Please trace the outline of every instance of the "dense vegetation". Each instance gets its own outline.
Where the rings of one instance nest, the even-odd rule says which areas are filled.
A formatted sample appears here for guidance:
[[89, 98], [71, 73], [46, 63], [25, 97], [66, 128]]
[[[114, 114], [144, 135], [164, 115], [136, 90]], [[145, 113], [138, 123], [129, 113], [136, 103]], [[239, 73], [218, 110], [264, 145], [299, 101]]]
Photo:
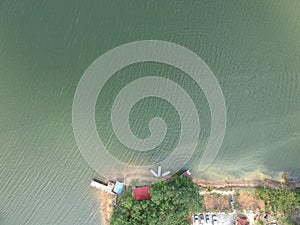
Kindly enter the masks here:
[[274, 189], [267, 188], [263, 187], [265, 188], [260, 188], [256, 189], [256, 193], [259, 198], [264, 201], [265, 205], [266, 212], [268, 212], [277, 215], [283, 215], [285, 219], [285, 224], [290, 224], [288, 219], [292, 216], [291, 215], [296, 209], [300, 207], [300, 189], [293, 190], [289, 190], [284, 188]]
[[191, 178], [185, 177], [175, 177], [171, 182], [158, 181], [151, 185], [150, 193], [152, 197], [150, 200], [135, 201], [129, 192], [123, 196], [120, 202], [114, 211], [111, 221], [111, 225], [158, 225], [156, 224], [165, 225], [173, 225], [190, 224], [189, 212], [203, 210], [203, 197], [199, 195], [199, 187], [192, 182]]

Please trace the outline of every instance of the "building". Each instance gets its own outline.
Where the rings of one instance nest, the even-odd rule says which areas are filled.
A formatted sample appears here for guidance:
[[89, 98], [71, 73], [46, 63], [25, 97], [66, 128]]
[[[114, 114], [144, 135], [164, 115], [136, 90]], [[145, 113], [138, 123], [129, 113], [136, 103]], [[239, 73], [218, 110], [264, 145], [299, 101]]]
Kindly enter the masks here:
[[149, 192], [150, 188], [150, 186], [145, 186], [143, 187], [137, 187], [133, 188], [133, 196], [135, 200], [140, 200], [151, 199], [151, 196]]
[[113, 191], [113, 192], [117, 194], [121, 194], [124, 187], [124, 183], [123, 183], [116, 181]]

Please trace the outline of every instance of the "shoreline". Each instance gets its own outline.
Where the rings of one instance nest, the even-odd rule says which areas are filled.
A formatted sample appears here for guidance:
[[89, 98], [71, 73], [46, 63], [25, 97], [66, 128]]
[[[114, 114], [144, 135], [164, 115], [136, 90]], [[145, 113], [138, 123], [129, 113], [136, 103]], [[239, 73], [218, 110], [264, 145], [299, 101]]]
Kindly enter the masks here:
[[243, 180], [233, 180], [215, 181], [201, 180], [194, 178], [193, 177], [193, 182], [198, 185], [205, 188], [211, 187], [212, 188], [220, 188], [241, 187], [250, 187], [255, 188], [263, 186], [271, 188], [277, 188], [281, 187], [285, 188], [290, 189], [300, 188], [300, 180], [296, 180], [290, 181], [292, 180], [286, 181], [287, 182], [271, 179], [263, 179]]
[[[287, 181], [287, 182], [271, 179], [263, 179], [241, 180], [230, 180], [218, 181], [200, 180], [193, 177], [193, 182], [203, 188], [223, 189], [224, 188], [248, 188], [246, 187], [256, 188], [264, 186], [270, 188], [279, 188], [281, 187], [289, 189], [293, 189], [300, 188], [300, 180]], [[100, 205], [100, 209], [102, 216], [102, 221], [105, 225], [109, 225], [113, 212], [113, 206], [112, 202], [113, 202], [112, 196], [106, 193], [98, 192], [98, 199], [101, 203]], [[127, 188], [131, 186], [131, 184], [127, 184], [126, 187]], [[135, 179], [136, 182], [140, 181], [139, 179]]]

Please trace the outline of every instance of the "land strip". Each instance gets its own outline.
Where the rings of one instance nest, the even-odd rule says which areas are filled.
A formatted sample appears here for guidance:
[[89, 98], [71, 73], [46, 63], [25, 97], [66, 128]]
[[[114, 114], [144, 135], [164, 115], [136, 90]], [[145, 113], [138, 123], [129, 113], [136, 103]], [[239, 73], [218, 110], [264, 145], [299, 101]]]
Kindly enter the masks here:
[[211, 181], [203, 180], [193, 179], [193, 182], [198, 185], [205, 188], [210, 188], [208, 187], [215, 188], [238, 187], [259, 187], [263, 186], [271, 188], [277, 188], [281, 187], [290, 189], [294, 189], [298, 187], [300, 187], [300, 180], [296, 181], [291, 181], [283, 182], [275, 180], [268, 179], [260, 180], [233, 180], [215, 181]]

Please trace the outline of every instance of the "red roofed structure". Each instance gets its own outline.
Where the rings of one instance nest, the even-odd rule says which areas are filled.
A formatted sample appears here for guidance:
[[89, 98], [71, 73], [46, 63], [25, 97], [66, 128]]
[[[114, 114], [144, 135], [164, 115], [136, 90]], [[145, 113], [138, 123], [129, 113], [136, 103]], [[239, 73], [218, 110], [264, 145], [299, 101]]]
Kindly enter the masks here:
[[133, 195], [136, 201], [137, 200], [151, 199], [151, 196], [149, 192], [150, 188], [150, 186], [146, 186], [142, 187], [137, 187], [133, 189]]

